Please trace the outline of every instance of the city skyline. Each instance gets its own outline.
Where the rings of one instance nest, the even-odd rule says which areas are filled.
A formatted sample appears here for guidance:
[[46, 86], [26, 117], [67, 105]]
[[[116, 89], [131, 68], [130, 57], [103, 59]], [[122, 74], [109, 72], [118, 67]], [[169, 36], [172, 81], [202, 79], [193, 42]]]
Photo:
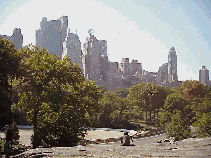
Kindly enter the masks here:
[[[88, 30], [93, 28], [95, 37], [106, 40], [108, 45], [107, 51], [110, 61], [120, 63], [123, 58], [135, 59], [142, 63], [143, 69], [150, 72], [157, 72], [160, 66], [168, 62], [168, 56], [169, 48], [175, 47], [177, 54], [177, 70], [178, 80], [199, 80], [199, 70], [204, 64], [208, 70], [211, 70], [211, 63], [208, 61], [211, 56], [211, 37], [209, 37], [209, 26], [211, 26], [211, 15], [210, 9], [211, 4], [207, 0], [203, 5], [202, 1], [185, 2], [178, 0], [173, 2], [167, 1], [144, 1], [114, 1], [110, 2], [103, 0], [93, 1], [95, 0], [77, 1], [59, 1], [59, 4], [55, 1], [36, 1], [32, 0], [16, 1], [9, 0], [5, 2], [0, 2], [1, 9], [0, 14], [0, 34], [11, 36], [14, 28], [20, 28], [23, 35], [23, 45], [27, 45], [31, 43], [35, 45], [35, 32], [39, 27], [40, 22], [43, 17], [47, 17], [50, 21], [64, 15], [69, 17], [68, 26], [73, 33], [77, 32], [82, 46], [88, 36]], [[36, 12], [35, 8], [39, 8], [39, 12]], [[51, 3], [51, 5], [46, 4]], [[27, 12], [30, 14], [25, 14]]]

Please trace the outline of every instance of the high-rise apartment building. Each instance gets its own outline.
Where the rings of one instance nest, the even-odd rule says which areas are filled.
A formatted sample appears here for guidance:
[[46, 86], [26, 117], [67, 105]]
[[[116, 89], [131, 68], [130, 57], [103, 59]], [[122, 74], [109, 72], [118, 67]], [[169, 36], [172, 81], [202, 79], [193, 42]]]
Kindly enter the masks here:
[[5, 40], [7, 38], [12, 42], [14, 43], [15, 49], [17, 49], [17, 50], [22, 47], [23, 41], [23, 35], [21, 33], [21, 29], [19, 28], [20, 29], [15, 28], [13, 32], [13, 35], [11, 36], [4, 35], [0, 35], [0, 37], [1, 37]]
[[125, 78], [129, 77], [129, 58], [122, 58], [121, 67], [123, 75], [123, 78]]
[[80, 65], [81, 70], [83, 70], [82, 58], [81, 43], [77, 34], [70, 33], [70, 32], [69, 30], [66, 44], [67, 57], [71, 59], [73, 63], [74, 62], [78, 63], [79, 67]]
[[165, 82], [163, 81], [167, 81], [168, 75], [168, 63], [163, 64], [160, 68], [159, 66], [159, 69], [156, 76], [156, 83], [159, 84]]
[[87, 38], [86, 44], [85, 42], [84, 47], [85, 53], [84, 51], [85, 59], [85, 74], [84, 72], [85, 78], [86, 78], [90, 79], [96, 82], [97, 85], [100, 80], [100, 46], [99, 42], [94, 35], [91, 35], [91, 33], [89, 38]]
[[130, 64], [129, 62], [128, 70], [129, 68], [129, 73], [131, 76], [137, 74], [141, 74], [142, 68], [142, 64], [137, 62], [139, 61], [138, 60], [134, 60], [134, 58], [131, 62]]
[[106, 55], [107, 57], [107, 41], [105, 40], [99, 40], [100, 48], [100, 57], [102, 55]]
[[118, 62], [109, 62], [109, 66], [108, 77], [109, 80], [107, 88], [109, 90], [114, 90], [118, 87], [122, 87], [122, 71], [121, 73], [118, 69]]
[[141, 75], [142, 71], [142, 64], [137, 62], [139, 61], [138, 60], [134, 60], [134, 58], [130, 64], [129, 62], [129, 58], [122, 58], [122, 62], [121, 62], [119, 67], [123, 74], [123, 78], [126, 78], [131, 77], [135, 75], [136, 76]]
[[178, 80], [177, 73], [177, 57], [176, 52], [174, 47], [170, 48], [170, 50], [168, 56], [168, 80], [169, 82], [176, 81]]
[[39, 49], [43, 48], [42, 47], [48, 50], [50, 54], [52, 54], [54, 53], [62, 59], [63, 56], [67, 53], [66, 50], [66, 42], [68, 23], [68, 17], [66, 16], [62, 16], [62, 17], [56, 20], [47, 21], [47, 19], [46, 17], [42, 18], [42, 20], [40, 24], [40, 29], [38, 30], [36, 30], [36, 44]]
[[209, 70], [207, 70], [205, 66], [204, 67], [203, 65], [201, 70], [199, 70], [199, 82], [201, 82], [201, 83], [206, 85], [210, 85], [209, 76]]
[[36, 44], [39, 49], [44, 48], [48, 50], [50, 54], [54, 54], [54, 53], [62, 59], [65, 55], [66, 56], [72, 60], [72, 62], [74, 62], [78, 63], [78, 64], [82, 71], [83, 71], [82, 57], [81, 44], [81, 43], [77, 34], [74, 34], [67, 31], [68, 27], [68, 16], [63, 16], [56, 20], [47, 21], [46, 17], [43, 18], [40, 24], [40, 29], [36, 31]]

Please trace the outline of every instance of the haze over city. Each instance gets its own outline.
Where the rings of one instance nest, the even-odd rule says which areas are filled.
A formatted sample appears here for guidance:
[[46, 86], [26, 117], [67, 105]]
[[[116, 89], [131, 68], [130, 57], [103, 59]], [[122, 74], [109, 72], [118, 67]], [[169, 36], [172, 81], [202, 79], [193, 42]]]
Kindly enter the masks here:
[[121, 62], [121, 58], [129, 58], [130, 62], [134, 59], [141, 63], [144, 70], [156, 72], [161, 65], [168, 62], [168, 54], [170, 47], [175, 47], [177, 55], [177, 68], [178, 80], [199, 80], [198, 73], [203, 64], [209, 70], [211, 70], [211, 64], [209, 60], [211, 56], [211, 38], [210, 34], [211, 18], [211, 1], [187, 1], [177, 0], [173, 1], [163, 0], [158, 1], [154, 0], [149, 1], [145, 0], [108, 1], [104, 0], [65, 0], [55, 1], [23, 0], [21, 1], [9, 0], [0, 2], [0, 34], [11, 36], [13, 32], [14, 28], [20, 28], [23, 35], [23, 46], [27, 45], [31, 43], [35, 45], [35, 32], [40, 26], [40, 22], [44, 16], [49, 20], [54, 20], [63, 15], [68, 16], [68, 25], [70, 32], [77, 33], [82, 44], [86, 41], [86, 37], [88, 37], [88, 30], [93, 28], [95, 37], [100, 40], [106, 40], [108, 45], [107, 50], [109, 60], [113, 62]]

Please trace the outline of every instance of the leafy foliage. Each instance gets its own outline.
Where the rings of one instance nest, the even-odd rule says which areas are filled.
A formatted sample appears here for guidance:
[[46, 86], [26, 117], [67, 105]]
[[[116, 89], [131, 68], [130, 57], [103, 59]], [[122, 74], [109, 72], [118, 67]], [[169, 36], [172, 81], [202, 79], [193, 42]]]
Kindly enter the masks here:
[[166, 125], [165, 127], [167, 132], [167, 137], [176, 137], [180, 140], [185, 139], [189, 137], [190, 137], [190, 131], [191, 133], [190, 127], [187, 123], [187, 119], [182, 116], [182, 112], [178, 110], [175, 110], [173, 114], [170, 114], [170, 120]]
[[20, 69], [21, 69], [22, 86], [23, 92], [19, 96], [20, 98], [18, 104], [21, 107], [25, 107], [28, 120], [34, 125], [33, 147], [36, 147], [40, 145], [45, 146], [72, 146], [77, 144], [77, 143], [84, 135], [85, 128], [90, 124], [89, 120], [87, 120], [86, 113], [90, 113], [97, 109], [97, 102], [99, 98], [99, 90], [92, 81], [85, 81], [78, 64], [71, 62], [71, 60], [65, 57], [62, 62], [55, 54], [53, 55], [49, 54], [47, 50], [43, 49], [39, 50], [34, 46], [29, 46], [23, 49], [18, 52], [21, 59]]
[[[146, 111], [146, 120], [147, 118], [147, 112], [150, 112], [151, 113], [151, 111], [157, 111], [157, 112], [163, 107], [164, 101], [168, 93], [168, 89], [164, 87], [158, 86], [154, 83], [150, 83], [142, 82], [138, 84], [129, 88], [129, 93], [127, 97], [130, 107], [130, 109], [139, 109], [139, 111]], [[151, 117], [152, 116], [150, 114], [150, 119]]]
[[113, 92], [118, 95], [118, 96], [122, 98], [126, 98], [128, 94], [128, 88], [124, 87], [123, 88], [117, 87], [119, 88], [116, 88]]
[[14, 44], [10, 41], [8, 39], [4, 40], [5, 39], [0, 38], [0, 81], [0, 126], [4, 126], [6, 124], [10, 124], [11, 122], [12, 117], [11, 106], [11, 98], [10, 100], [11, 92], [11, 85], [9, 85], [8, 81], [11, 81], [17, 73], [19, 63], [18, 62], [16, 54], [17, 50], [14, 48]]
[[188, 104], [185, 98], [182, 97], [176, 93], [177, 94], [172, 94], [168, 95], [165, 101], [164, 106], [164, 110], [169, 111], [167, 112], [174, 113], [172, 112], [176, 109], [182, 111], [183, 111], [183, 110], [185, 106], [186, 105]]
[[178, 88], [178, 93], [182, 95], [180, 96], [182, 96], [188, 100], [193, 99], [195, 97], [200, 97], [198, 98], [202, 97], [202, 99], [205, 95], [206, 94], [205, 87], [203, 84], [198, 81], [194, 81], [196, 80], [192, 81], [187, 81], [183, 82], [179, 89]]
[[194, 123], [193, 124], [197, 129], [198, 136], [201, 137], [211, 136], [211, 102], [210, 98], [205, 98], [201, 99], [195, 99], [193, 103], [192, 104], [192, 112], [194, 113], [194, 117], [192, 119]]
[[204, 113], [200, 116], [198, 120], [194, 122], [193, 126], [197, 127], [199, 137], [210, 137], [211, 135], [211, 112], [209, 113]]
[[168, 133], [168, 136], [176, 136], [182, 139], [186, 138], [191, 136], [190, 125], [197, 127], [198, 135], [199, 136], [209, 136], [210, 134], [210, 117], [211, 107], [210, 96], [211, 88], [209, 87], [204, 85], [197, 81], [185, 81], [181, 86], [176, 88], [172, 89], [172, 94], [168, 95], [165, 101], [164, 108], [165, 112], [162, 115], [160, 120], [162, 125], [165, 125], [165, 127]]

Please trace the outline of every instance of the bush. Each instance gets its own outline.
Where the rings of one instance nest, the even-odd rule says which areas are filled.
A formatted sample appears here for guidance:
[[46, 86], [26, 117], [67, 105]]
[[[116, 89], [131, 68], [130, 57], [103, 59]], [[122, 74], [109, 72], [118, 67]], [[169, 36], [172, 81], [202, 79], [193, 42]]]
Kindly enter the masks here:
[[191, 131], [190, 126], [188, 126], [187, 122], [183, 116], [182, 118], [181, 111], [175, 110], [175, 113], [171, 115], [171, 121], [167, 123], [166, 122], [165, 129], [167, 133], [167, 138], [172, 137], [176, 137], [180, 140], [185, 139], [191, 136]]
[[197, 131], [198, 137], [207, 137], [211, 136], [211, 113], [209, 114], [210, 113], [206, 114], [208, 113], [203, 113], [199, 119], [195, 122], [194, 121], [193, 126], [197, 128]]

